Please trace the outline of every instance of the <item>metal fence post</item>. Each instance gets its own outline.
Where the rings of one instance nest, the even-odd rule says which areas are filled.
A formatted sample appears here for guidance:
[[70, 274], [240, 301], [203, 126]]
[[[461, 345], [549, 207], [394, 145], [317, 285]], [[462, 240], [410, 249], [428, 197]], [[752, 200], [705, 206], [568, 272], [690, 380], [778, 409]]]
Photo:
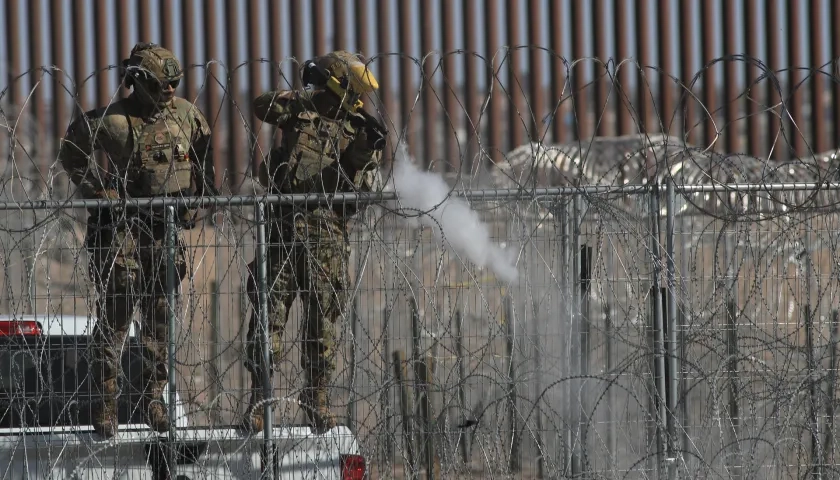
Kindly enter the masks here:
[[358, 357], [357, 353], [358, 345], [358, 297], [354, 297], [351, 303], [350, 310], [350, 314], [352, 338], [352, 342], [350, 348], [349, 397], [347, 410], [348, 423], [353, 429], [357, 428], [356, 423], [357, 419], [356, 390], [356, 380], [358, 365], [357, 366]]
[[823, 465], [829, 464], [831, 454], [833, 449], [835, 417], [835, 395], [837, 379], [837, 344], [840, 339], [840, 315], [837, 310], [832, 310], [831, 315], [829, 354], [829, 365], [826, 391], [828, 396], [825, 403], [825, 416], [826, 420], [825, 437], [823, 448]]
[[[269, 351], [270, 345], [268, 326], [268, 306], [267, 277], [268, 265], [267, 258], [266, 209], [264, 201], [258, 201], [255, 207], [255, 218], [257, 225], [256, 240], [257, 286], [259, 303], [258, 307], [261, 336], [260, 340], [263, 344], [262, 353], [262, 360], [263, 366], [262, 373], [263, 379], [264, 399], [270, 399], [273, 395], [273, 387], [270, 374], [271, 362]], [[274, 447], [272, 438], [273, 428], [273, 414], [271, 402], [266, 401], [264, 405], [264, 422], [263, 431], [265, 443], [263, 453], [266, 463], [273, 468], [274, 479], [278, 477], [277, 467], [274, 456]]]
[[395, 350], [393, 353], [393, 361], [395, 378], [399, 388], [400, 406], [401, 410], [403, 434], [403, 441], [406, 454], [406, 464], [405, 466], [409, 473], [409, 478], [413, 479], [417, 477], [416, 452], [414, 445], [414, 435], [413, 431], [414, 423], [414, 408], [408, 385], [408, 370], [406, 364], [405, 352], [401, 350]]
[[[563, 207], [562, 214], [563, 235], [562, 252], [564, 263], [564, 270], [566, 297], [568, 301], [569, 335], [566, 348], [564, 354], [566, 366], [566, 375], [570, 378], [578, 373], [574, 363], [578, 357], [576, 353], [575, 328], [576, 323], [575, 318], [575, 303], [578, 297], [575, 293], [576, 275], [577, 237], [574, 237], [576, 216], [574, 212], [575, 200], [573, 196]], [[580, 472], [579, 456], [577, 454], [575, 445], [578, 440], [575, 427], [576, 415], [575, 403], [572, 399], [576, 391], [572, 381], [566, 381], [564, 391], [567, 400], [565, 413], [568, 424], [565, 434], [564, 451], [565, 469], [567, 476], [577, 476]]]
[[221, 341], [220, 330], [220, 289], [218, 281], [214, 280], [210, 283], [211, 297], [210, 317], [211, 329], [211, 343], [210, 347], [212, 360], [210, 366], [212, 381], [210, 388], [212, 407], [208, 415], [211, 421], [220, 422], [220, 411], [218, 403], [221, 393], [224, 389], [222, 383], [222, 377], [223, 363], [221, 360], [223, 350], [220, 345]]
[[382, 354], [383, 388], [381, 394], [381, 410], [384, 421], [385, 435], [383, 435], [383, 444], [386, 465], [393, 461], [394, 449], [394, 443], [398, 437], [393, 434], [391, 421], [392, 413], [390, 393], [392, 380], [389, 377], [390, 373], [391, 361], [389, 354], [390, 350], [389, 331], [388, 327], [390, 314], [390, 310], [387, 307], [383, 309], [382, 332]]
[[28, 289], [28, 295], [29, 297], [28, 302], [29, 312], [34, 315], [37, 315], [36, 287], [37, 281], [36, 276], [37, 258], [35, 254], [35, 247], [32, 250], [32, 255], [30, 259], [25, 260], [26, 269], [28, 273], [27, 283]]
[[171, 205], [166, 207], [165, 228], [167, 257], [166, 270], [166, 291], [168, 310], [168, 373], [168, 412], [170, 420], [167, 456], [167, 465], [170, 478], [177, 478], [175, 455], [177, 435], [176, 382], [175, 362], [176, 310], [175, 304], [177, 287], [175, 269], [176, 247], [176, 220], [175, 207]]
[[544, 430], [543, 432], [542, 411], [539, 399], [541, 398], [542, 382], [542, 373], [541, 352], [542, 344], [539, 339], [541, 333], [539, 323], [540, 316], [538, 303], [534, 299], [533, 306], [534, 315], [532, 323], [533, 346], [534, 388], [535, 425], [536, 431], [534, 436], [537, 449], [537, 479], [541, 479], [545, 478], [544, 472], [545, 454], [545, 443], [543, 440]]
[[668, 419], [667, 418], [669, 445], [672, 459], [669, 464], [668, 479], [676, 478], [678, 466], [676, 455], [676, 439], [678, 392], [680, 381], [680, 364], [678, 344], [677, 301], [675, 273], [675, 220], [676, 200], [673, 180], [668, 179], [666, 186], [666, 194], [667, 198], [666, 209], [667, 214], [666, 227], [666, 260], [668, 291], [667, 313], [668, 327], [668, 342], [667, 346], [669, 363], [669, 387], [667, 403]]
[[[422, 407], [423, 388], [421, 384], [424, 378], [421, 370], [421, 331], [419, 305], [414, 297], [409, 300], [411, 315], [412, 343], [411, 361], [410, 362], [413, 375], [413, 392], [416, 403], [415, 408], [418, 409]], [[419, 428], [423, 421], [419, 420], [415, 424], [416, 428], [414, 432], [416, 437], [417, 458], [424, 458], [425, 452], [425, 436], [429, 432], [424, 432], [424, 428]], [[418, 411], [413, 411], [411, 415], [417, 415]]]
[[[579, 309], [577, 317], [579, 329], [576, 336], [579, 347], [579, 362], [578, 375], [580, 375], [580, 386], [579, 390], [581, 398], [579, 413], [579, 422], [581, 434], [580, 441], [582, 450], [581, 459], [585, 461], [585, 466], [588, 471], [593, 471], [597, 468], [595, 464], [596, 456], [588, 454], [588, 444], [589, 428], [594, 426], [586, 410], [591, 399], [590, 386], [587, 382], [590, 370], [589, 360], [590, 356], [590, 336], [591, 326], [590, 322], [591, 270], [592, 247], [580, 241], [581, 234], [578, 228], [577, 235], [578, 253], [577, 270], [578, 289], [576, 293], [580, 295], [578, 305]], [[582, 225], [582, 209], [577, 201], [576, 206], [578, 220], [577, 225]]]
[[[463, 321], [464, 315], [460, 309], [456, 311], [455, 320], [455, 344], [458, 367], [458, 404], [462, 412], [467, 412], [467, 407], [465, 387], [467, 376], [467, 367], [466, 363], [467, 359], [465, 353], [463, 331]], [[469, 447], [468, 438], [465, 431], [459, 434], [459, 445], [461, 458], [466, 469], [469, 463]]]
[[515, 352], [515, 321], [513, 305], [513, 301], [510, 291], [506, 291], [503, 299], [504, 305], [504, 318], [507, 329], [506, 342], [506, 351], [508, 358], [508, 418], [511, 438], [509, 464], [510, 473], [514, 474], [519, 472], [521, 468], [519, 430], [518, 419], [517, 394], [518, 396], [516, 377], [517, 374]]
[[665, 456], [668, 452], [667, 431], [663, 422], [667, 422], [666, 388], [665, 371], [665, 348], [662, 296], [660, 284], [661, 260], [659, 252], [660, 243], [659, 234], [659, 193], [657, 184], [653, 184], [651, 192], [649, 196], [651, 228], [650, 233], [650, 246], [652, 269], [652, 290], [654, 303], [653, 307], [654, 319], [654, 349], [656, 388], [655, 396], [658, 397], [656, 415], [658, 437], [658, 468], [661, 476], [664, 472], [664, 466]]
[[571, 236], [569, 253], [572, 260], [572, 268], [570, 274], [573, 287], [571, 291], [572, 319], [572, 375], [578, 377], [572, 384], [578, 397], [574, 403], [576, 410], [572, 417], [575, 423], [574, 436], [577, 446], [577, 452], [572, 456], [573, 474], [578, 475], [583, 473], [583, 460], [587, 455], [587, 447], [584, 443], [582, 424], [585, 418], [584, 410], [583, 383], [581, 376], [583, 367], [582, 356], [583, 347], [580, 343], [580, 335], [582, 331], [582, 297], [580, 293], [582, 284], [580, 276], [582, 264], [580, 235], [581, 237], [581, 192], [573, 196], [570, 232]]

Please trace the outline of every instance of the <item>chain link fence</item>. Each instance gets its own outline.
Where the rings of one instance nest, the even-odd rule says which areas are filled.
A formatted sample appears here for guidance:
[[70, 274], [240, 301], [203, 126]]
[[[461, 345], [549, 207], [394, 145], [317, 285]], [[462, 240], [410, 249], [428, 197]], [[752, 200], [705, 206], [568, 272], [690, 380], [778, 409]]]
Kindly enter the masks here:
[[[482, 119], [476, 118], [471, 141], [475, 170], [456, 169], [428, 180], [415, 171], [409, 178], [421, 185], [446, 186], [413, 203], [392, 175], [399, 162], [414, 163], [404, 147], [404, 132], [392, 131], [391, 164], [383, 168], [383, 193], [268, 197], [252, 178], [237, 187], [240, 194], [203, 198], [203, 222], [184, 233], [189, 268], [172, 315], [173, 385], [183, 403], [187, 425], [177, 427], [174, 438], [199, 429], [220, 454], [198, 458], [188, 467], [205, 476], [245, 474], [231, 466], [218, 470], [227, 453], [253, 449], [252, 437], [214, 438], [213, 431], [227, 431], [242, 421], [251, 382], [244, 368], [246, 331], [252, 308], [246, 294], [248, 266], [261, 253], [259, 209], [278, 204], [300, 207], [307, 202], [361, 202], [368, 206], [350, 224], [352, 294], [339, 321], [339, 366], [330, 386], [334, 413], [353, 431], [372, 478], [684, 478], [688, 477], [783, 478], [836, 474], [834, 415], [838, 342], [837, 203], [840, 194], [833, 151], [780, 162], [685, 143], [681, 135], [649, 134], [589, 138], [567, 143], [529, 142], [491, 160]], [[84, 240], [89, 202], [73, 199], [73, 188], [55, 160], [31, 154], [39, 144], [15, 130], [23, 115], [6, 118], [0, 235], [0, 315], [90, 316], [96, 311]], [[56, 397], [86, 409], [85, 376], [64, 364], [25, 363], [0, 361], [0, 451], [18, 448], [18, 442], [43, 415], [50, 419], [36, 435], [86, 426], [52, 423]], [[296, 400], [304, 378], [301, 366], [301, 303], [293, 303], [270, 405], [276, 428], [303, 425], [304, 415]], [[62, 439], [79, 453], [68, 456], [58, 444], [40, 462], [75, 464], [97, 458], [104, 445]], [[274, 143], [243, 122], [242, 130], [254, 135], [253, 151], [263, 153]], [[503, 279], [508, 262], [516, 268], [515, 280]], [[218, 164], [233, 164], [228, 153]]]

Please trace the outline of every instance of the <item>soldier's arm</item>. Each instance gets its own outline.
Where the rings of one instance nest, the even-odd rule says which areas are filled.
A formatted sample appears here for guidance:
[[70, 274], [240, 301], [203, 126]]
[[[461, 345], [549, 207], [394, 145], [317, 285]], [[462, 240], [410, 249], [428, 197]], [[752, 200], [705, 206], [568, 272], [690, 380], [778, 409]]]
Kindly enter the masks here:
[[106, 188], [100, 175], [99, 167], [91, 153], [98, 148], [97, 143], [93, 138], [94, 134], [104, 134], [96, 128], [101, 122], [92, 122], [90, 113], [86, 112], [71, 123], [61, 143], [58, 159], [83, 198], [95, 198], [102, 197]]
[[213, 152], [211, 137], [212, 132], [208, 123], [201, 111], [194, 107], [191, 111], [192, 112], [194, 127], [194, 134], [191, 143], [190, 161], [192, 162], [194, 172], [195, 194], [198, 196], [215, 194], [215, 174]]
[[360, 146], [354, 148], [351, 143], [349, 159], [351, 169], [355, 171], [368, 171], [378, 169], [381, 163], [382, 155], [382, 150], [372, 150], [368, 148]]
[[301, 100], [299, 92], [288, 90], [275, 90], [263, 93], [254, 100], [253, 105], [256, 117], [261, 121], [282, 127], [295, 115]]
[[351, 169], [358, 171], [368, 171], [376, 169], [381, 165], [382, 153], [385, 147], [387, 133], [382, 125], [370, 115], [364, 115], [364, 123], [355, 122], [357, 134], [349, 146], [348, 151], [347, 160]]

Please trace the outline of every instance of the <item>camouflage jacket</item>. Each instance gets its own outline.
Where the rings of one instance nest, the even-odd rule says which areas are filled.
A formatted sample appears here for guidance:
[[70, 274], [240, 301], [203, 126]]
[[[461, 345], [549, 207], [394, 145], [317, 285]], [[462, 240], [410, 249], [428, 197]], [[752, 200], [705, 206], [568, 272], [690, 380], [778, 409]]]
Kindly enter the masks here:
[[[181, 160], [188, 160], [191, 167], [189, 193], [196, 195], [210, 194], [213, 190], [213, 161], [210, 140], [211, 131], [204, 116], [197, 107], [183, 98], [175, 97], [168, 107], [149, 116], [142, 111], [143, 107], [133, 95], [112, 104], [86, 112], [71, 123], [63, 140], [59, 154], [59, 160], [84, 198], [96, 198], [102, 190], [112, 189], [125, 196], [127, 183], [137, 182], [136, 169], [142, 155], [140, 144], [146, 143], [144, 150], [150, 150], [158, 143], [171, 144]], [[144, 126], [156, 122], [160, 130], [153, 139], [138, 137], [144, 130]], [[107, 173], [98, 165], [92, 153], [97, 150], [102, 151], [108, 157], [108, 169]]]
[[[332, 93], [325, 91], [305, 91], [280, 90], [267, 92], [254, 99], [254, 108], [257, 119], [277, 126], [283, 131], [282, 144], [270, 153], [260, 170], [260, 182], [271, 190], [283, 193], [329, 193], [359, 190], [366, 191], [374, 189], [382, 154], [382, 146], [373, 146], [369, 126], [374, 120], [368, 116], [341, 108], [339, 101]], [[304, 171], [300, 161], [302, 156], [308, 153], [300, 148], [302, 143], [308, 143], [309, 155], [321, 157], [315, 160], [316, 165]], [[318, 125], [307, 135], [306, 124], [323, 125], [327, 123], [337, 124], [331, 129], [340, 131], [335, 135], [327, 135], [328, 127], [318, 131]], [[333, 138], [315, 138], [320, 135]]]

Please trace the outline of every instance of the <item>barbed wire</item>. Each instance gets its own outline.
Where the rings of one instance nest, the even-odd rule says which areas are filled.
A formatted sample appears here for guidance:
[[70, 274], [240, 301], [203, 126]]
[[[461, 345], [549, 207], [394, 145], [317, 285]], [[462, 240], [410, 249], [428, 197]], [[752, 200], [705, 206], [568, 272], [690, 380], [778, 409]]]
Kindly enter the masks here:
[[[829, 123], [798, 124], [789, 113], [791, 90], [805, 89], [817, 74], [837, 81], [826, 64], [790, 86], [787, 71], [771, 71], [759, 59], [738, 55], [713, 60], [687, 81], [632, 60], [565, 59], [539, 47], [521, 46], [483, 56], [469, 52], [433, 52], [419, 59], [394, 52], [371, 57], [370, 68], [378, 75], [401, 62], [410, 63], [419, 80], [412, 95], [384, 83], [368, 104], [390, 131], [379, 185], [373, 194], [278, 196], [262, 187], [255, 167], [280, 142], [273, 130], [254, 117], [250, 101], [259, 94], [237, 84], [237, 72], [256, 63], [277, 72], [285, 89], [296, 83], [279, 68], [282, 63], [259, 58], [229, 68], [217, 61], [187, 67], [185, 82], [197, 94], [191, 100], [208, 120], [216, 155], [216, 195], [205, 199], [200, 224], [180, 232], [188, 271], [180, 286], [175, 335], [177, 386], [189, 427], [207, 427], [207, 436], [237, 426], [245, 416], [251, 386], [244, 364], [251, 307], [247, 287], [262, 225], [254, 215], [257, 204], [366, 204], [349, 222], [349, 297], [338, 325], [339, 364], [330, 384], [333, 412], [351, 427], [376, 478], [401, 478], [426, 469], [421, 452], [431, 444], [442, 477], [624, 477], [634, 475], [764, 476], [769, 470], [791, 476], [817, 471], [830, 475], [837, 467], [834, 421], [838, 338], [837, 173], [835, 150], [795, 152], [791, 146], [794, 134], [808, 138]], [[57, 157], [56, 125], [37, 122], [29, 104], [7, 105], [8, 85], [0, 94], [3, 147], [0, 314], [95, 315], [98, 296], [90, 279], [87, 240], [95, 206], [81, 202]], [[0, 426], [87, 427], [85, 410], [95, 396], [87, 366], [76, 362], [85, 343], [44, 348], [13, 344], [0, 353], [0, 403]], [[283, 338], [283, 351], [269, 402], [278, 426], [302, 424], [302, 302], [295, 300]], [[738, 96], [714, 112], [701, 103], [697, 88], [708, 88], [714, 70], [731, 63], [754, 68]], [[536, 93], [528, 80], [506, 75], [505, 65], [524, 50], [534, 48], [562, 66], [562, 88], [542, 80]], [[43, 66], [17, 77], [16, 82], [40, 75], [27, 100], [48, 84], [72, 103], [77, 114], [95, 107], [78, 103], [72, 78], [56, 66]], [[463, 85], [445, 72], [444, 59], [470, 55], [487, 73], [480, 85]], [[129, 419], [137, 420], [137, 358], [121, 379]], [[121, 440], [84, 445], [69, 471], [85, 468]], [[113, 200], [114, 224], [133, 218], [129, 201]], [[771, 159], [723, 148], [750, 143], [771, 154]], [[189, 466], [204, 474], [217, 473], [210, 457]], [[228, 456], [255, 449], [244, 434]], [[761, 136], [747, 140], [741, 125], [759, 123]], [[500, 266], [511, 260], [516, 280], [503, 280]], [[85, 77], [92, 82], [115, 67], [107, 67]], [[108, 106], [128, 92], [112, 90]], [[222, 102], [207, 101], [212, 92], [223, 94]], [[697, 124], [710, 128], [698, 142]]]

